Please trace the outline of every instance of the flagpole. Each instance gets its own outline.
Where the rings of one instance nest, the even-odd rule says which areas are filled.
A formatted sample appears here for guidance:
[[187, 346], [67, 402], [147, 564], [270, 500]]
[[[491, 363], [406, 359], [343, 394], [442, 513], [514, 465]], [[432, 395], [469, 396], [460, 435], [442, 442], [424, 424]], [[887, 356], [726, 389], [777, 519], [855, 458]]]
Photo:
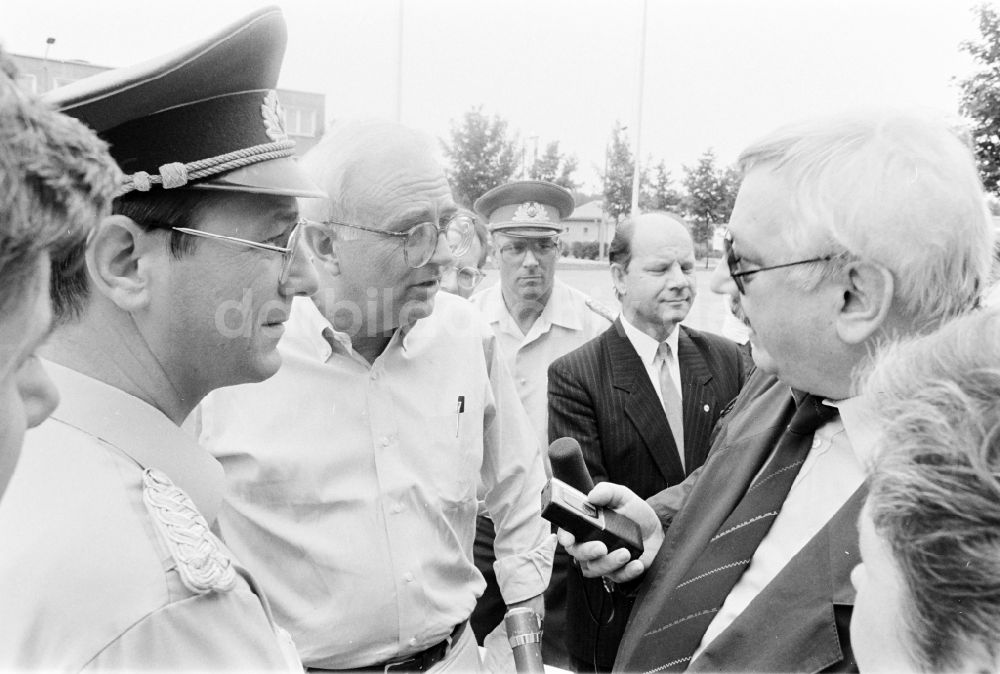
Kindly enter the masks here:
[[648, 0], [643, 0], [643, 9], [640, 29], [639, 52], [639, 65], [635, 121], [635, 139], [633, 157], [634, 164], [631, 207], [631, 214], [639, 215], [639, 195], [641, 184], [641, 174], [640, 159], [643, 111], [647, 26]]

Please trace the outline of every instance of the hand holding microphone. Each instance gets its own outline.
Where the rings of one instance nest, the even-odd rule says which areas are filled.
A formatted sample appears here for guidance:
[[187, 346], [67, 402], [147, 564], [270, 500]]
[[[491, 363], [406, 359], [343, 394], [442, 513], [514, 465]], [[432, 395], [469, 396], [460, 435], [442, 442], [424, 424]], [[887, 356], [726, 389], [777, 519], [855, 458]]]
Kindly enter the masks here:
[[575, 439], [564, 437], [554, 441], [548, 450], [553, 476], [542, 491], [542, 516], [573, 534], [578, 542], [597, 540], [604, 542], [609, 552], [622, 547], [627, 550], [632, 559], [636, 559], [643, 554], [643, 542], [639, 524], [618, 513], [587, 502], [587, 495], [594, 485], [584, 462], [580, 445]]

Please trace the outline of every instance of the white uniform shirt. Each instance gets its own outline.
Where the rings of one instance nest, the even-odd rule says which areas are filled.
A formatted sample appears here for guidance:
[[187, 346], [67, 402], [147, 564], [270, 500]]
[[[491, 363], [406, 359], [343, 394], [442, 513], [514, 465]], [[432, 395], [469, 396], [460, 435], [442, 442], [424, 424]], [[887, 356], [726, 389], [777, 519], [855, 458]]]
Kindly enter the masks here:
[[499, 283], [470, 298], [487, 319], [496, 335], [507, 366], [514, 378], [519, 397], [527, 412], [542, 447], [548, 448], [548, 429], [547, 370], [553, 361], [588, 342], [609, 328], [612, 320], [601, 312], [602, 307], [590, 308], [587, 296], [556, 279], [549, 300], [527, 334], [523, 334], [504, 303]]
[[825, 400], [824, 403], [839, 408], [840, 416], [817, 429], [810, 450], [772, 526], [758, 547], [749, 566], [729, 594], [716, 616], [710, 624], [692, 661], [747, 608], [752, 601], [780, 572], [784, 567], [826, 524], [864, 482], [873, 454], [878, 431], [867, 412], [864, 398], [860, 396], [838, 401]]
[[236, 564], [227, 549], [207, 528], [222, 502], [222, 467], [161, 412], [129, 394], [54, 363], [45, 364], [62, 397], [53, 417], [27, 433], [22, 457], [0, 507], [0, 607], [0, 669], [70, 671], [86, 669], [151, 670], [277, 670], [301, 672], [301, 666], [288, 634], [273, 624], [268, 607], [248, 573]]
[[540, 494], [545, 478], [539, 448], [506, 370], [496, 356], [495, 339], [474, 309], [462, 299], [439, 292], [432, 314], [396, 334], [372, 365], [352, 349], [349, 336], [335, 332], [310, 299], [296, 298], [280, 349], [284, 362], [277, 375], [262, 383], [221, 389], [208, 396], [201, 408], [201, 440], [223, 463], [230, 488], [220, 518], [224, 538], [263, 582], [280, 623], [291, 631], [306, 665], [325, 668], [352, 668], [406, 656], [438, 643], [469, 616], [485, 584], [472, 559], [479, 479], [485, 485], [487, 504], [497, 524], [497, 576], [508, 604], [541, 594], [549, 580], [554, 539], [540, 513]]

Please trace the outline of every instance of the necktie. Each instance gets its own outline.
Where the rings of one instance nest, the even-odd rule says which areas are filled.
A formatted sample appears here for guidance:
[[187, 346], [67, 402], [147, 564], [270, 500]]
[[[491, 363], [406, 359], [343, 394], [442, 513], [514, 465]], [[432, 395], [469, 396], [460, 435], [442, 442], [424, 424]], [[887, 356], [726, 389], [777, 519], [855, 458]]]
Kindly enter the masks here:
[[667, 418], [677, 449], [682, 465], [684, 465], [685, 452], [684, 448], [683, 415], [682, 402], [678, 391], [670, 372], [670, 364], [672, 357], [670, 346], [665, 342], [659, 344], [657, 351], [656, 358], [660, 360], [659, 381]]
[[780, 437], [772, 458], [760, 472], [740, 501], [709, 542], [701, 555], [682, 580], [660, 603], [660, 613], [638, 647], [634, 669], [649, 672], [686, 670], [708, 627], [732, 589], [748, 566], [759, 544], [773, 523], [809, 450], [813, 433], [824, 423], [837, 415], [836, 408], [825, 406], [814, 396], [806, 395], [798, 406], [787, 428]]

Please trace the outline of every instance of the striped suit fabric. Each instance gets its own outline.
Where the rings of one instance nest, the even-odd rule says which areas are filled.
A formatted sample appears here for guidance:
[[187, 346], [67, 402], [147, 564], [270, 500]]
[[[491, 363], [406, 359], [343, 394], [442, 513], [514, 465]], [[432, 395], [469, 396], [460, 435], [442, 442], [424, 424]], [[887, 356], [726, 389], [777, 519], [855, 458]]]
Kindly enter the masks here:
[[[678, 359], [681, 373], [685, 455], [683, 467], [664, 410], [638, 354], [625, 334], [619, 318], [605, 333], [551, 364], [548, 379], [549, 415], [549, 440], [569, 436], [580, 442], [588, 469], [596, 482], [607, 481], [623, 484], [645, 498], [679, 482], [705, 462], [716, 421], [744, 383], [750, 365], [740, 347], [723, 337], [681, 326], [678, 338]], [[567, 648], [575, 659], [596, 665], [599, 670], [611, 669], [633, 599], [619, 592], [608, 598], [599, 581], [587, 581], [575, 570], [569, 574], [567, 605]], [[613, 607], [614, 617], [610, 624], [598, 627], [589, 613], [608, 615]]]

